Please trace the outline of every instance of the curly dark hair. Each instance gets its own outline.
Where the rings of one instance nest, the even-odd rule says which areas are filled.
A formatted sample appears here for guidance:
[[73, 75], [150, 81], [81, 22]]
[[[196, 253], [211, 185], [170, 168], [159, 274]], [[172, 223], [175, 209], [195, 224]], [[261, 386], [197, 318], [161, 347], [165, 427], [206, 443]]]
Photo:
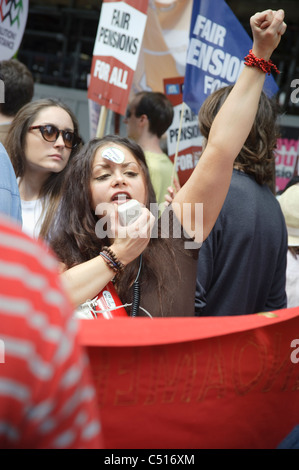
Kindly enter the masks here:
[[[275, 179], [275, 151], [280, 133], [279, 127], [277, 121], [278, 111], [278, 107], [274, 99], [269, 99], [264, 92], [262, 92], [255, 120], [247, 139], [235, 161], [235, 167], [254, 177], [258, 184], [268, 184], [271, 188]], [[204, 138], [208, 138], [212, 123], [217, 113], [232, 89], [234, 85], [230, 85], [219, 89], [212, 93], [205, 101], [201, 107], [198, 115], [200, 131]]]

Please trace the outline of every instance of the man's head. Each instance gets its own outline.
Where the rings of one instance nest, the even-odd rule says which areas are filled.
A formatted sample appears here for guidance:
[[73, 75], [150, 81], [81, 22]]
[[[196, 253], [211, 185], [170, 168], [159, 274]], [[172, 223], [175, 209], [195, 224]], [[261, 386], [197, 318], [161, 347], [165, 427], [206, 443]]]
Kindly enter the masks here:
[[127, 124], [128, 133], [128, 137], [132, 138], [138, 141], [141, 133], [145, 130], [151, 134], [156, 135], [159, 139], [167, 130], [172, 122], [174, 113], [172, 104], [164, 94], [160, 92], [149, 92], [143, 91], [138, 93], [137, 93], [129, 105], [127, 109], [126, 117], [124, 122]]
[[21, 107], [32, 100], [34, 91], [34, 80], [32, 74], [25, 65], [16, 59], [9, 59], [11, 60], [0, 61], [0, 76], [4, 83], [4, 103], [0, 103], [0, 114], [9, 118], [13, 118]]

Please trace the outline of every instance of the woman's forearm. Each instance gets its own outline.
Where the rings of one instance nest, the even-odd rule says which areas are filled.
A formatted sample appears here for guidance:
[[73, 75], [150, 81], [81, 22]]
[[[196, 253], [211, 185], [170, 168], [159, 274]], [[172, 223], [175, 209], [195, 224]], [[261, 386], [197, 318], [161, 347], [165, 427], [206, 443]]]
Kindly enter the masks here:
[[75, 308], [76, 308], [87, 300], [92, 299], [112, 280], [115, 274], [100, 256], [99, 256], [73, 267], [65, 271], [61, 274], [62, 280], [66, 288]]
[[[61, 269], [62, 273], [61, 275], [64, 283], [67, 287], [71, 300], [76, 308], [87, 300], [91, 300], [100, 293], [100, 292], [116, 274], [103, 257], [99, 255], [92, 259], [77, 265], [69, 269]], [[155, 220], [152, 214], [146, 209], [142, 207], [142, 212], [139, 218], [129, 226], [132, 232], [140, 226], [138, 232], [140, 236], [136, 237], [131, 237], [126, 231], [126, 227], [121, 228], [126, 232], [121, 235], [118, 231], [118, 236], [110, 247], [113, 254], [120, 265], [125, 266], [139, 256], [146, 248], [150, 239], [151, 230]]]

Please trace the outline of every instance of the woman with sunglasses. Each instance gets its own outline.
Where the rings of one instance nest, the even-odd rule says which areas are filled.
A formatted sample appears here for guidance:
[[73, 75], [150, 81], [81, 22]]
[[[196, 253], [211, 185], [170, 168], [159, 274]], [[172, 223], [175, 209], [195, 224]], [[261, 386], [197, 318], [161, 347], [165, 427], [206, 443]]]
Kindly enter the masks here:
[[[108, 136], [88, 142], [75, 157], [66, 174], [65, 188], [50, 238], [51, 245], [61, 262], [62, 275], [70, 289], [70, 293], [74, 306], [95, 309], [103, 289], [113, 279], [121, 302], [132, 316], [140, 315], [163, 316], [193, 316], [198, 249], [201, 241], [207, 238], [215, 223], [226, 197], [231, 179], [234, 161], [247, 138], [254, 121], [267, 70], [271, 66], [270, 57], [286, 28], [283, 11], [268, 10], [251, 17], [251, 24], [254, 40], [251, 56], [253, 62], [247, 64], [213, 122], [207, 144], [197, 165], [189, 179], [175, 196], [172, 203], [157, 220], [157, 225], [153, 226], [150, 204], [155, 200], [143, 151], [137, 143], [118, 136]], [[139, 217], [128, 226], [122, 226], [120, 215], [123, 211], [125, 202], [134, 203], [134, 198], [143, 206]], [[195, 210], [203, 205], [203, 217]], [[139, 300], [135, 304], [135, 292]]]
[[82, 141], [78, 135], [78, 122], [72, 111], [66, 105], [55, 99], [40, 99], [29, 103], [20, 109], [12, 122], [6, 141], [6, 148], [12, 162], [18, 181], [22, 207], [23, 230], [34, 238], [46, 236], [57, 207], [61, 194], [65, 170], [69, 162], [73, 157]]

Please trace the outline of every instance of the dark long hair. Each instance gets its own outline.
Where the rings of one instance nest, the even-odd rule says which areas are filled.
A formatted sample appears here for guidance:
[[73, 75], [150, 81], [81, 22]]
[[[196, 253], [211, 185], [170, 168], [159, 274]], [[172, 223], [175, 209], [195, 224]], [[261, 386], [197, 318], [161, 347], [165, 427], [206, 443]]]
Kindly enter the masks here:
[[[280, 134], [277, 122], [278, 108], [274, 100], [269, 99], [264, 92], [262, 92], [255, 120], [247, 139], [235, 161], [235, 166], [250, 175], [252, 175], [259, 184], [267, 184], [272, 188], [275, 181], [275, 151], [277, 144], [277, 139]], [[206, 140], [208, 138], [212, 123], [217, 113], [232, 89], [234, 85], [231, 85], [217, 90], [206, 99], [199, 111], [198, 119], [201, 133]]]
[[[72, 110], [66, 105], [53, 97], [48, 99], [40, 99], [29, 103], [25, 105], [18, 111], [11, 124], [6, 140], [6, 148], [12, 162], [15, 171], [16, 177], [21, 177], [24, 175], [26, 166], [25, 141], [29, 128], [32, 124], [37, 116], [41, 111], [50, 107], [58, 107], [63, 109], [68, 113], [72, 120], [74, 128], [74, 132], [78, 135], [78, 122]], [[40, 198], [46, 198], [45, 202], [47, 206], [46, 212], [41, 229], [40, 236], [44, 239], [49, 229], [54, 215], [61, 195], [64, 177], [68, 166], [77, 151], [77, 148], [71, 150], [67, 166], [60, 173], [51, 173], [41, 188]]]
[[[100, 239], [96, 233], [96, 226], [98, 218], [92, 208], [90, 184], [93, 163], [97, 150], [108, 143], [123, 145], [134, 155], [142, 170], [147, 190], [146, 208], [150, 208], [150, 204], [157, 202], [150, 178], [143, 151], [139, 145], [132, 140], [115, 135], [108, 135], [100, 139], [96, 138], [85, 144], [74, 158], [66, 173], [63, 193], [55, 221], [48, 239], [50, 246], [67, 269], [98, 256], [103, 246], [111, 244], [108, 238]], [[145, 282], [149, 277], [156, 280], [157, 294], [160, 298], [162, 289], [167, 290], [165, 281], [163, 277], [163, 270], [159, 269], [159, 263], [163, 262], [163, 259], [169, 263], [169, 256], [174, 257], [167, 239], [152, 238], [143, 255], [143, 281]], [[128, 294], [128, 289], [135, 279], [139, 264], [138, 258], [126, 266], [124, 273], [118, 280], [116, 284], [119, 296], [125, 298]], [[157, 242], [161, 248], [159, 252], [160, 256], [159, 260], [152, 254]]]

